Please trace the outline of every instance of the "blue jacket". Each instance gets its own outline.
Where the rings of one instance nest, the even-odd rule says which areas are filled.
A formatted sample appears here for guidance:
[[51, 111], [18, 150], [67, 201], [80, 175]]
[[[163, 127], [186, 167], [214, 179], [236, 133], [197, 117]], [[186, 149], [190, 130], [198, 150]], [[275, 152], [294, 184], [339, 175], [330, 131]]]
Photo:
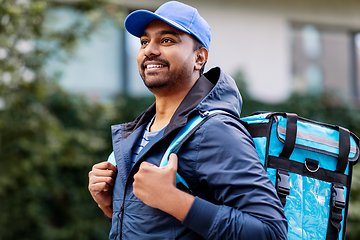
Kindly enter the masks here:
[[112, 126], [113, 144], [115, 158], [118, 169], [113, 195], [113, 213], [110, 239], [152, 239], [156, 240], [173, 239], [257, 239], [287, 239], [287, 223], [282, 207], [275, 190], [264, 169], [259, 159], [252, 140], [250, 136], [241, 124], [232, 118], [224, 115], [218, 115], [210, 119], [196, 131], [182, 147], [178, 153], [179, 161], [179, 174], [186, 180], [196, 197], [192, 206], [183, 222], [179, 221], [170, 215], [157, 209], [151, 208], [140, 201], [132, 192], [133, 177], [142, 161], [146, 161], [158, 165], [163, 154], [176, 134], [192, 115], [208, 110], [221, 109], [229, 112], [239, 117], [242, 103], [241, 97], [232, 78], [218, 68], [214, 68], [200, 77], [178, 108], [167, 127], [158, 133], [139, 154], [135, 166], [131, 169], [131, 156], [132, 148], [142, 134], [145, 127], [155, 113], [155, 108], [154, 104], [137, 118], [134, 122]]

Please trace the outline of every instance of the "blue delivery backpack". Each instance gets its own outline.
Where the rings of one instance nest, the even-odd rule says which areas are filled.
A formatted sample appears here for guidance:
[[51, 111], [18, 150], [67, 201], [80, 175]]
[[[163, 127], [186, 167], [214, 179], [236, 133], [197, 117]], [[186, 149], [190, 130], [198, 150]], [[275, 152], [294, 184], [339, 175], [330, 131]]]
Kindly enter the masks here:
[[[288, 239], [292, 240], [305, 239], [328, 240], [345, 239], [346, 222], [348, 209], [352, 174], [352, 168], [357, 162], [359, 154], [359, 138], [346, 129], [341, 127], [318, 122], [303, 118], [291, 113], [257, 113], [240, 119], [224, 111], [214, 110], [200, 115], [191, 119], [180, 131], [168, 148], [161, 161], [160, 167], [167, 165], [169, 153], [177, 153], [183, 143], [206, 121], [215, 115], [222, 114], [228, 115], [242, 122], [253, 138], [259, 157], [275, 187], [279, 197], [284, 207], [285, 215], [288, 221]], [[190, 189], [185, 180], [178, 173], [177, 178], [177, 185]]]

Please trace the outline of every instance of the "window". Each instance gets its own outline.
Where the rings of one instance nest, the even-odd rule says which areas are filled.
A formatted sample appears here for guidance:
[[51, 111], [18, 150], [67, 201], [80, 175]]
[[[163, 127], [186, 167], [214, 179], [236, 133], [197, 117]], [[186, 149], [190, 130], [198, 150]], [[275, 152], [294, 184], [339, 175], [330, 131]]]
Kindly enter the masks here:
[[360, 101], [360, 33], [356, 33], [354, 36], [354, 47], [355, 51], [354, 52], [355, 59], [354, 70], [355, 68], [354, 75], [354, 94], [356, 98], [357, 101]]
[[354, 96], [352, 83], [354, 78], [352, 67], [353, 65], [353, 56], [352, 52], [353, 46], [353, 36], [348, 30], [329, 26], [319, 26], [304, 24], [298, 24], [294, 23], [292, 27], [292, 69], [295, 91], [302, 92], [306, 92], [316, 94], [320, 94], [325, 91], [334, 94], [343, 99], [351, 100], [351, 96]]
[[[64, 88], [71, 92], [78, 93], [84, 93], [92, 99], [96, 101], [104, 101], [111, 100], [114, 95], [125, 92], [134, 95], [143, 95], [149, 93], [143, 84], [137, 69], [136, 55], [140, 45], [139, 40], [127, 33], [124, 29], [117, 26], [108, 18], [102, 22], [100, 27], [93, 33], [91, 34], [90, 39], [82, 40], [72, 58], [65, 63], [54, 59], [49, 62], [47, 69], [48, 73], [60, 72], [61, 76], [59, 82]], [[80, 16], [72, 9], [65, 7], [61, 9], [58, 8], [48, 12], [49, 27], [60, 29], [70, 26], [74, 21], [79, 20]]]

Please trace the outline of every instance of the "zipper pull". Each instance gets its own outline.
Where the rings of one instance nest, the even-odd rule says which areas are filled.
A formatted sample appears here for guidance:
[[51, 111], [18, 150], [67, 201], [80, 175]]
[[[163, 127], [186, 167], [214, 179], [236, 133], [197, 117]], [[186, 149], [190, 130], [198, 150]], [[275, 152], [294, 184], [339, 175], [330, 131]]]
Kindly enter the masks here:
[[120, 213], [121, 215], [124, 209], [124, 206], [121, 206], [119, 213], [118, 211], [118, 216], [120, 216]]
[[203, 112], [199, 110], [200, 116], [203, 118], [207, 117], [209, 115], [209, 111], [205, 111]]

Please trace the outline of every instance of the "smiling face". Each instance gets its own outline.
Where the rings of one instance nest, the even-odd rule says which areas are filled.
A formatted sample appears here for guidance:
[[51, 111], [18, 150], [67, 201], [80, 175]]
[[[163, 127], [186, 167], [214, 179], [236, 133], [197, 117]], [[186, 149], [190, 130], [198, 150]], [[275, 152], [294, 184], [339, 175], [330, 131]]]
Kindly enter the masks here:
[[[141, 47], [137, 56], [137, 60], [140, 74], [145, 84], [153, 93], [161, 91], [162, 92], [171, 92], [183, 89], [190, 89], [199, 76], [199, 71], [202, 65], [206, 61], [200, 60], [205, 57], [203, 56], [205, 50], [207, 59], [207, 52], [205, 49], [201, 49], [194, 51], [194, 39], [188, 34], [171, 26], [168, 24], [160, 20], [154, 20], [149, 23], [140, 39], [141, 43]], [[199, 52], [201, 56], [199, 57]]]

